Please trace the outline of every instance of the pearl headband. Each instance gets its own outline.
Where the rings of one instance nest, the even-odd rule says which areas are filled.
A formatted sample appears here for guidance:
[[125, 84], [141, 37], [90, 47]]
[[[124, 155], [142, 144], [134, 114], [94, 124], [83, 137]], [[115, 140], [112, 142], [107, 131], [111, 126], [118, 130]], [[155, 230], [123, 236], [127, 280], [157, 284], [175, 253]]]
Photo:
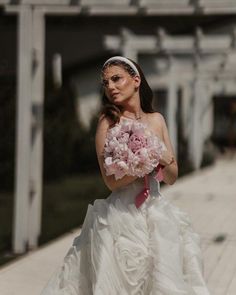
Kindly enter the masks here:
[[109, 63], [113, 61], [121, 61], [129, 65], [134, 71], [137, 76], [140, 76], [139, 72], [137, 68], [133, 62], [132, 62], [128, 59], [124, 57], [120, 56], [115, 56], [110, 58], [104, 63], [103, 68]]

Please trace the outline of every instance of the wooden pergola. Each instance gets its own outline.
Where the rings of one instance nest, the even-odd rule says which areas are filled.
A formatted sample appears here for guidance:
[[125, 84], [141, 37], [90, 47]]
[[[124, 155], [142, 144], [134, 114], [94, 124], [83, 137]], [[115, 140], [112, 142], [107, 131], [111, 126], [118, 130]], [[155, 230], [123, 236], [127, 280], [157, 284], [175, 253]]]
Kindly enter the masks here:
[[[126, 29], [122, 30], [119, 36], [105, 36], [104, 43], [106, 48], [115, 52], [119, 52], [123, 55], [137, 61], [140, 54], [156, 56], [156, 74], [150, 78], [153, 87], [163, 87], [167, 89], [167, 120], [170, 134], [174, 148], [177, 155], [177, 129], [176, 114], [178, 106], [178, 89], [182, 88], [185, 101], [188, 107], [181, 111], [184, 122], [185, 133], [188, 138], [188, 153], [195, 169], [199, 168], [202, 160], [204, 140], [210, 135], [210, 132], [204, 135], [202, 128], [202, 120], [206, 111], [206, 106], [211, 104], [211, 99], [215, 94], [224, 92], [224, 94], [231, 92], [236, 93], [236, 87], [235, 83], [236, 75], [236, 30], [227, 35], [204, 35], [200, 28], [197, 28], [195, 36], [170, 36], [162, 29], [158, 29], [156, 35], [136, 35]], [[160, 71], [157, 66], [161, 63], [165, 63], [164, 70]]]
[[[16, 184], [15, 189], [14, 221], [13, 230], [13, 252], [18, 253], [23, 253], [29, 248], [36, 248], [41, 230], [42, 177], [43, 115], [44, 95], [45, 55], [45, 15], [81, 15], [90, 17], [95, 16], [119, 16], [128, 15], [132, 16], [139, 15], [147, 16], [160, 15], [189, 15], [229, 14], [236, 13], [236, 2], [229, 0], [140, 0], [117, 0], [113, 2], [108, 0], [0, 0], [0, 5], [4, 10], [6, 14], [16, 14], [18, 18], [18, 47], [17, 55], [18, 59], [17, 74], [17, 138], [15, 180]], [[170, 49], [170, 68], [168, 75], [174, 77], [169, 80], [168, 120], [172, 136], [176, 136], [175, 126], [171, 118], [176, 108], [176, 90], [175, 67], [177, 63], [172, 61], [172, 55], [175, 59], [175, 50], [180, 50], [183, 45], [185, 50], [195, 51], [194, 43], [196, 38], [179, 39], [171, 38], [165, 36], [160, 44], [163, 48]], [[137, 46], [131, 46], [128, 37], [122, 48], [118, 39], [123, 39], [122, 35], [109, 38], [113, 40], [107, 43], [107, 48], [113, 48], [120, 49], [122, 53], [132, 58], [140, 51], [138, 43], [147, 38], [151, 39], [147, 43], [151, 48], [144, 48], [147, 52], [158, 49], [156, 43], [159, 39], [155, 36], [147, 37], [143, 36], [139, 41], [136, 36]], [[223, 35], [217, 42], [219, 49], [221, 43], [227, 44], [218, 54], [226, 51], [232, 38]], [[201, 79], [200, 70], [191, 73], [196, 75], [195, 86]], [[198, 109], [198, 101], [194, 99], [194, 108]], [[196, 86], [195, 97], [200, 88]], [[197, 119], [195, 119], [194, 128], [198, 125]], [[207, 44], [215, 41], [208, 39]], [[171, 41], [178, 47], [171, 46]], [[177, 143], [175, 139], [175, 147]]]

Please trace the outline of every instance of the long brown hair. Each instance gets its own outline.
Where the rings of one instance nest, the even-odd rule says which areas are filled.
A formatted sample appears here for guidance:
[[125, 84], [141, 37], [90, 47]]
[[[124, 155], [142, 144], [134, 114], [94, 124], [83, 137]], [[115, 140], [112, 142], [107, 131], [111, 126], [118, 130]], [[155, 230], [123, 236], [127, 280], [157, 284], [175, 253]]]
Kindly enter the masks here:
[[[146, 113], [152, 113], [154, 112], [152, 104], [153, 96], [153, 92], [148, 83], [139, 65], [130, 59], [129, 59], [136, 67], [139, 73], [141, 81], [139, 88], [139, 90], [141, 109]], [[114, 124], [118, 122], [119, 122], [122, 110], [122, 106], [112, 104], [106, 95], [104, 90], [103, 88], [102, 99], [102, 107], [101, 114], [102, 114], [109, 118]], [[105, 64], [105, 65], [102, 69], [102, 73], [108, 67], [113, 65], [120, 66], [132, 76], [132, 77], [136, 75], [136, 74], [133, 68], [128, 64], [118, 59], [117, 60], [113, 60]]]

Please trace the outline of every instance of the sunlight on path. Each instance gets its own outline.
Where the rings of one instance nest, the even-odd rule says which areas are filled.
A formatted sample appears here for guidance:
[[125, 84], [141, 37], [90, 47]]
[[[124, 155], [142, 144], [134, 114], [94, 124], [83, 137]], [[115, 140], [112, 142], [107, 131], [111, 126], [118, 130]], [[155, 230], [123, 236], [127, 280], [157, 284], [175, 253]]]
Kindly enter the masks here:
[[[186, 211], [190, 215], [195, 229], [200, 235], [202, 239], [202, 247], [204, 255], [205, 273], [206, 280], [212, 295], [236, 295], [236, 289], [236, 200], [236, 157], [232, 158], [223, 158], [218, 160], [215, 165], [189, 175], [180, 179], [172, 186], [165, 186], [162, 190], [163, 194], [182, 210]], [[11, 263], [0, 270], [0, 295], [35, 295], [39, 294], [43, 287], [56, 269], [60, 266], [64, 257], [72, 243], [74, 238], [79, 234], [79, 228], [70, 233], [31, 253], [22, 258]]]

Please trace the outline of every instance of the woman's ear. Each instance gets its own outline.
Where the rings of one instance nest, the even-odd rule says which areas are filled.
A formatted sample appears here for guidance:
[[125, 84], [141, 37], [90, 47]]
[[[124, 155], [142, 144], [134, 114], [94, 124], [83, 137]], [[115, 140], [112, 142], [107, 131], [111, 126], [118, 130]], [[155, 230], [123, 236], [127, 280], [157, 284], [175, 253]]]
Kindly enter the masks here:
[[140, 86], [141, 82], [141, 80], [139, 76], [135, 76], [134, 79], [135, 83], [135, 87], [138, 88]]

